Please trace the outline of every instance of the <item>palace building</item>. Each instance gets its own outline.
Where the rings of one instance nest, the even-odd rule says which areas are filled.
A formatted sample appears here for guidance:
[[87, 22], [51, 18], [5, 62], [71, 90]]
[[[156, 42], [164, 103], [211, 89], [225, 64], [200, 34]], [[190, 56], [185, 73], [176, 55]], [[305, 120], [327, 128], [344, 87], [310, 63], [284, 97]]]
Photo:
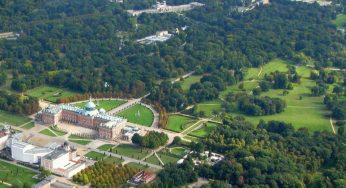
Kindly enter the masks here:
[[126, 126], [127, 120], [120, 117], [114, 116], [107, 114], [104, 109], [97, 110], [95, 105], [90, 98], [89, 101], [85, 105], [84, 109], [72, 105], [66, 104], [53, 105], [45, 108], [36, 114], [35, 120], [44, 124], [56, 125], [60, 122], [65, 122], [95, 130], [98, 132], [98, 137], [104, 139], [112, 140], [121, 135], [121, 130]]

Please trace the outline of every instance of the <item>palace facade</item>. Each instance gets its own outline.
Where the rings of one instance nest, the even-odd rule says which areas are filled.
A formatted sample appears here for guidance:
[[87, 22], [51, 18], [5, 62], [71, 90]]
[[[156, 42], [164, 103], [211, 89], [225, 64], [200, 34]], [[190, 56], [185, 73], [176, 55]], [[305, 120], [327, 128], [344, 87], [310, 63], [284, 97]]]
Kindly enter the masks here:
[[72, 105], [66, 104], [53, 105], [45, 108], [36, 114], [35, 120], [44, 124], [56, 125], [60, 122], [65, 122], [76, 125], [92, 129], [97, 131], [99, 138], [105, 139], [112, 140], [121, 134], [121, 130], [126, 126], [127, 120], [120, 117], [114, 116], [107, 114], [104, 109], [97, 110], [95, 105], [90, 98], [89, 101], [85, 104], [84, 109]]

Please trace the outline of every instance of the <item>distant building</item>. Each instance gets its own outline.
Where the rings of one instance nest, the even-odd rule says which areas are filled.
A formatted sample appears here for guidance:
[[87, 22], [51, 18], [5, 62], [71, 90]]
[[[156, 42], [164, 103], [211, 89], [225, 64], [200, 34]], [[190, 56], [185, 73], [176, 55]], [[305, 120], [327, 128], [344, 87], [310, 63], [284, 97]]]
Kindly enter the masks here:
[[131, 126], [127, 126], [123, 129], [122, 130], [122, 139], [127, 141], [131, 141], [134, 134], [141, 134], [141, 130], [139, 128]]
[[5, 127], [1, 129], [0, 132], [0, 150], [4, 150], [2, 149], [6, 148], [6, 143], [9, 138], [10, 134], [10, 131], [8, 127]]
[[49, 176], [47, 177], [43, 180], [31, 187], [34, 188], [74, 188], [77, 186], [70, 185], [59, 181], [55, 178], [53, 176]]
[[20, 34], [12, 32], [3, 32], [5, 33], [0, 33], [0, 41], [1, 39], [12, 40], [16, 40], [20, 35]]
[[95, 104], [90, 100], [85, 105], [84, 109], [71, 105], [65, 104], [61, 104], [48, 107], [37, 113], [35, 119], [40, 122], [46, 124], [50, 124], [57, 125], [61, 121], [71, 123], [80, 126], [92, 129], [98, 131], [98, 137], [104, 139], [112, 140], [116, 138], [121, 133], [121, 129], [127, 124], [127, 120], [120, 117], [113, 116], [106, 113], [104, 109], [97, 110]]
[[196, 2], [190, 2], [189, 4], [185, 4], [181, 5], [171, 6], [166, 4], [166, 1], [161, 1], [163, 2], [159, 2], [150, 9], [140, 10], [127, 10], [128, 13], [133, 16], [138, 16], [143, 13], [154, 14], [160, 13], [175, 12], [179, 12], [188, 11], [197, 7], [205, 6], [204, 5], [204, 4]]
[[156, 178], [156, 174], [152, 172], [148, 171], [141, 171], [139, 172], [132, 177], [128, 182], [129, 183], [133, 185], [137, 185], [150, 183], [152, 181]]
[[15, 160], [19, 161], [33, 164], [34, 163], [39, 163], [40, 159], [44, 156], [54, 151], [55, 147], [53, 145], [48, 147], [41, 147], [35, 146], [26, 142], [22, 139], [23, 135], [20, 133], [13, 135], [8, 139], [7, 145], [11, 150], [11, 157]]
[[42, 157], [41, 162], [41, 167], [43, 167], [46, 169], [50, 170], [52, 173], [69, 178], [76, 174], [82, 170], [86, 167], [85, 163], [80, 161], [80, 157], [78, 156], [77, 155], [76, 150], [70, 148], [68, 144], [64, 143], [65, 144], [56, 149], [52, 152], [49, 154]]
[[170, 35], [168, 31], [159, 31], [158, 33], [157, 31], [155, 35], [153, 35], [140, 39], [136, 40], [137, 43], [144, 44], [150, 44], [158, 42], [162, 42], [166, 41], [172, 37], [173, 36], [171, 33]]

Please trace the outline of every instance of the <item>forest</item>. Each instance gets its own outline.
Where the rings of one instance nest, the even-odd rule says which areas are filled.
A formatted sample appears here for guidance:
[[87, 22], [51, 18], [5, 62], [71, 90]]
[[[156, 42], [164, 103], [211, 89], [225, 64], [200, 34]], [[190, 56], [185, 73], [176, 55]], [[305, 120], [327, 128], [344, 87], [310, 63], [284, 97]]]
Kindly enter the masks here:
[[[233, 11], [238, 1], [205, 1], [206, 6], [187, 13], [183, 17], [175, 14], [143, 15], [137, 18], [128, 16], [124, 10], [128, 8], [144, 8], [156, 3], [150, 0], [140, 2], [136, 1], [122, 4], [112, 4], [105, 0], [96, 1], [84, 0], [78, 2], [65, 0], [48, 2], [42, 1], [12, 1], [6, 0], [0, 2], [5, 11], [0, 12], [0, 31], [12, 31], [20, 33], [20, 37], [14, 41], [4, 40], [0, 41], [0, 57], [4, 62], [1, 67], [13, 78], [12, 89], [21, 92], [45, 84], [65, 87], [82, 92], [114, 92], [135, 93], [137, 89], [151, 91], [158, 87], [156, 80], [178, 77], [184, 73], [193, 70], [211, 75], [199, 85], [195, 85], [187, 95], [176, 89], [167, 93], [171, 97], [181, 100], [180, 104], [172, 101], [164, 106], [170, 111], [178, 110], [180, 105], [186, 101], [191, 103], [215, 98], [217, 91], [223, 88], [222, 84], [231, 84], [242, 78], [236, 76], [231, 80], [225, 80], [219, 85], [208, 83], [217, 77], [217, 72], [223, 69], [238, 72], [244, 67], [257, 67], [276, 57], [290, 59], [299, 64], [305, 64], [313, 60], [317, 66], [330, 66], [345, 67], [345, 56], [343, 52], [345, 39], [329, 21], [337, 16], [333, 8], [291, 2], [283, 0], [273, 2], [270, 6], [260, 7], [246, 14], [240, 14]], [[171, 31], [186, 25], [188, 29], [177, 34], [169, 41], [146, 46], [135, 43], [135, 39], [149, 35], [161, 30]], [[176, 4], [189, 2], [180, 0], [167, 2]], [[195, 96], [207, 92], [202, 98]], [[110, 87], [104, 87], [106, 81]]]
[[278, 121], [260, 122], [257, 127], [236, 117], [225, 117], [223, 125], [214, 130], [210, 135], [201, 142], [202, 147], [192, 147], [192, 149], [199, 148], [226, 155], [226, 159], [213, 166], [203, 164], [193, 168], [193, 163], [189, 159], [180, 165], [169, 165], [158, 174], [159, 181], [150, 187], [162, 187], [181, 186], [195, 181], [197, 175], [206, 178], [216, 180], [224, 184], [231, 184], [235, 187], [309, 187], [313, 188], [326, 187], [346, 187], [346, 150], [344, 146], [346, 135], [344, 131], [341, 131], [336, 135], [326, 132], [320, 132], [310, 133], [305, 129], [294, 130], [293, 126], [287, 123]]

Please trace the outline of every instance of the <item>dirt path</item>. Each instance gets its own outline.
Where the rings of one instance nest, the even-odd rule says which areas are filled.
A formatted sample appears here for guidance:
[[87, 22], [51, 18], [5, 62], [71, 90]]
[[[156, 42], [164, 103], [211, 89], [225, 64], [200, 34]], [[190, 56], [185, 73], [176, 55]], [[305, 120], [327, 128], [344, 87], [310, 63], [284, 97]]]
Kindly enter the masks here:
[[261, 65], [260, 70], [257, 76], [258, 78], [261, 74], [263, 69]]
[[336, 133], [336, 132], [334, 128], [332, 117], [330, 117], [330, 124], [334, 133], [335, 135]]

